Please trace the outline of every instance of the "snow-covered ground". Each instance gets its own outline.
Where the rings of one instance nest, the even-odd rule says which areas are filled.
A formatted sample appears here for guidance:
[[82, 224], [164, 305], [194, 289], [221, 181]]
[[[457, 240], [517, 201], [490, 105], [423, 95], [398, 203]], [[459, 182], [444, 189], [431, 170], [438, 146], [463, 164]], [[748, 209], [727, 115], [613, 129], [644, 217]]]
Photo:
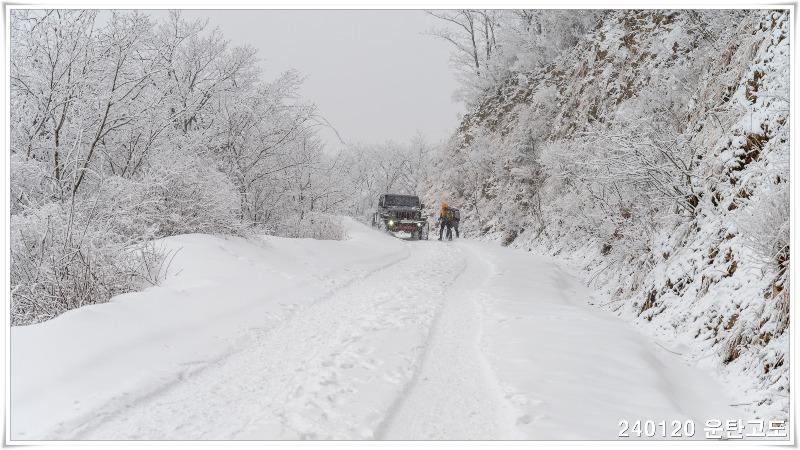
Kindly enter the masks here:
[[48, 322], [11, 329], [11, 440], [60, 439], [617, 439], [620, 420], [695, 420], [699, 438], [706, 419], [733, 419], [738, 413], [711, 374], [689, 366], [620, 319], [587, 305], [588, 292], [565, 267], [531, 253], [479, 242], [408, 242], [389, 237], [347, 219], [348, 241], [321, 241], [267, 237], [258, 241], [191, 234], [163, 240], [165, 245], [178, 251], [164, 285], [117, 297], [107, 304], [78, 308]]

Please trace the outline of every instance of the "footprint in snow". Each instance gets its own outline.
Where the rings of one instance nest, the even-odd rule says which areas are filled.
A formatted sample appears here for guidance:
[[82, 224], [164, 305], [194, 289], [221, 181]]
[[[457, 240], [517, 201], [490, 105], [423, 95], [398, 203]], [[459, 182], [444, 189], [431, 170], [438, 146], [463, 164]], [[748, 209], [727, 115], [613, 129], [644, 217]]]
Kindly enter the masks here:
[[507, 394], [506, 398], [513, 404], [517, 406], [525, 406], [530, 403], [529, 399], [524, 394], [518, 393]]
[[530, 415], [526, 414], [521, 416], [517, 419], [517, 425], [527, 425], [531, 423], [532, 419]]
[[401, 377], [394, 373], [384, 373], [382, 376], [383, 379], [388, 382], [394, 384], [398, 384], [402, 381], [402, 377]]

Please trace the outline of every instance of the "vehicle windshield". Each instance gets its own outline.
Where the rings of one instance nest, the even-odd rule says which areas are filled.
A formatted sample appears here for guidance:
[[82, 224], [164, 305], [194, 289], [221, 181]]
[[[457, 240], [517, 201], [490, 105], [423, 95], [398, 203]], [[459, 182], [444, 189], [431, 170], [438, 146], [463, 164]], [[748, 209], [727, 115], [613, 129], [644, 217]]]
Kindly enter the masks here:
[[419, 200], [417, 196], [399, 195], [386, 195], [384, 204], [387, 206], [417, 207], [419, 207]]

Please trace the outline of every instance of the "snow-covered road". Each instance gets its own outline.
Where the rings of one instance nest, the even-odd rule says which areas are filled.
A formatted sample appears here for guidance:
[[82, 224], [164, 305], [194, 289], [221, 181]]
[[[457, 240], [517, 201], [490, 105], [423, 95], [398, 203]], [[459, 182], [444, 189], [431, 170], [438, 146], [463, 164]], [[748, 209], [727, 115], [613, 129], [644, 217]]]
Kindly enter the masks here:
[[549, 259], [483, 242], [402, 242], [348, 220], [350, 240], [339, 242], [266, 238], [261, 242], [193, 235], [167, 239], [164, 244], [179, 251], [164, 285], [119, 297], [107, 304], [84, 307], [42, 324], [11, 329], [11, 439], [77, 439], [616, 439], [621, 419], [681, 420], [736, 417], [720, 387], [708, 374], [688, 366], [625, 323], [585, 304], [589, 292], [567, 271]]

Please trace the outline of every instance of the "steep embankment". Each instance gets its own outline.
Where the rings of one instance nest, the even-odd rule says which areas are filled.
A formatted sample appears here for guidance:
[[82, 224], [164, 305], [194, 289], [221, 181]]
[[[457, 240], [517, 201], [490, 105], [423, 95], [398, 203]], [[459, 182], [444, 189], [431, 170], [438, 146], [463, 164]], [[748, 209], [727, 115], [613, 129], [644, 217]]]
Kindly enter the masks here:
[[[711, 12], [617, 11], [607, 13], [575, 48], [538, 73], [517, 73], [484, 97], [472, 113], [466, 116], [448, 151], [447, 164], [455, 167], [431, 193], [450, 198], [465, 209], [464, 230], [510, 245], [558, 255], [582, 266], [587, 281], [602, 293], [593, 301], [638, 324], [687, 361], [716, 370], [749, 415], [788, 418], [789, 396], [788, 181], [789, 173], [789, 14], [784, 11]], [[660, 196], [675, 201], [651, 205], [637, 192], [649, 176], [658, 189], [677, 178], [686, 179], [680, 190]], [[640, 157], [645, 162], [625, 172], [619, 168]], [[653, 159], [642, 157], [654, 143], [661, 146]], [[638, 140], [645, 126], [656, 139]], [[641, 175], [643, 181], [625, 183]]]

